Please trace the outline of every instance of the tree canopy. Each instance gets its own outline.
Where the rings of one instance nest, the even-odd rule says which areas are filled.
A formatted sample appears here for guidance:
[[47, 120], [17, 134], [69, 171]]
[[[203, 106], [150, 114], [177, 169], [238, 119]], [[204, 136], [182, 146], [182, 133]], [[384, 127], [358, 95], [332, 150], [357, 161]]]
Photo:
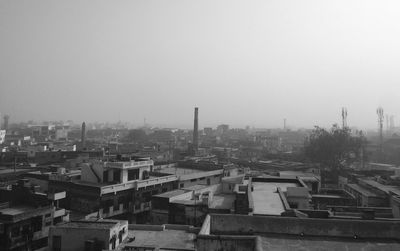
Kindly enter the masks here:
[[123, 137], [122, 141], [129, 142], [144, 142], [148, 140], [148, 138], [145, 132], [146, 131], [144, 131], [140, 129], [133, 129], [129, 131], [128, 135], [124, 138]]
[[334, 124], [330, 130], [319, 127], [315, 127], [311, 134], [305, 142], [305, 155], [308, 159], [331, 169], [339, 169], [346, 164], [359, 160], [365, 156], [360, 153], [365, 142], [365, 139], [360, 132], [357, 136], [352, 136], [349, 127], [341, 128]]

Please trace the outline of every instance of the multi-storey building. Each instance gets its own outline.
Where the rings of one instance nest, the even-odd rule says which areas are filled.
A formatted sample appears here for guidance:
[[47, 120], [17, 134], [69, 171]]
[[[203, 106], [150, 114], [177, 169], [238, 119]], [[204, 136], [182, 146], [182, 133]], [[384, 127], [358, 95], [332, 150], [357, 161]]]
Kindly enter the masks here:
[[82, 166], [81, 180], [73, 181], [49, 180], [49, 191], [67, 190], [67, 195], [66, 200], [62, 202], [62, 205], [74, 211], [84, 213], [87, 217], [94, 216], [120, 218], [128, 219], [132, 222], [141, 222], [145, 220], [151, 207], [151, 196], [157, 194], [169, 191], [173, 189], [178, 178], [178, 175], [172, 175], [152, 172], [153, 166], [153, 161], [149, 158], [132, 158], [106, 162], [100, 161], [93, 161]]
[[26, 180], [20, 180], [17, 185], [14, 185], [12, 190], [0, 190], [0, 197], [3, 201], [0, 205], [0, 250], [47, 250], [48, 242], [48, 235], [50, 226], [63, 222], [68, 220], [69, 216], [66, 210], [58, 207], [58, 201], [66, 196], [64, 192], [52, 194], [35, 193]]

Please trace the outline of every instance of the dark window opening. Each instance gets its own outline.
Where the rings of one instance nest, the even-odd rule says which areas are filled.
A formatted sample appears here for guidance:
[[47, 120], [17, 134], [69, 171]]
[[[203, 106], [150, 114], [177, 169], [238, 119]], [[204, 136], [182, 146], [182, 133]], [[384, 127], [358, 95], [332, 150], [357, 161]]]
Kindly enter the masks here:
[[120, 180], [120, 175], [121, 171], [119, 170], [114, 170], [113, 173], [113, 180], [114, 182], [118, 182], [119, 184]]
[[139, 169], [134, 169], [132, 170], [128, 170], [128, 181], [132, 180], [136, 180], [139, 179]]
[[16, 237], [20, 235], [20, 227], [18, 226], [14, 227], [11, 229], [11, 237]]
[[40, 249], [48, 246], [48, 237], [44, 237], [44, 238], [39, 239], [32, 242], [32, 250]]
[[52, 241], [53, 251], [61, 251], [61, 236], [56, 236], [56, 235], [52, 237]]

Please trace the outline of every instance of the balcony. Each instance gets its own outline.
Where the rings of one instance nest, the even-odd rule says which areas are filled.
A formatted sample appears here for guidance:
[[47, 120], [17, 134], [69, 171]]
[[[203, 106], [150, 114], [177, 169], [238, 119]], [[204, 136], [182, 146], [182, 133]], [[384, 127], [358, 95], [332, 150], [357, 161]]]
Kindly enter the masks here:
[[115, 193], [121, 191], [131, 189], [136, 189], [143, 188], [148, 186], [152, 186], [169, 182], [175, 181], [179, 178], [178, 177], [177, 175], [170, 175], [168, 176], [153, 178], [145, 180], [137, 180], [131, 181], [124, 183], [109, 185], [101, 187], [101, 194]]
[[137, 188], [141, 188], [144, 187], [158, 185], [156, 184], [161, 184], [169, 182], [176, 181], [178, 178], [178, 176], [174, 175], [168, 175], [170, 176], [159, 177], [146, 180], [138, 180], [137, 183]]
[[129, 211], [132, 213], [138, 213], [146, 211], [150, 211], [151, 209], [151, 201], [149, 202], [145, 202], [138, 204], [134, 205], [136, 204], [131, 204], [129, 208]]

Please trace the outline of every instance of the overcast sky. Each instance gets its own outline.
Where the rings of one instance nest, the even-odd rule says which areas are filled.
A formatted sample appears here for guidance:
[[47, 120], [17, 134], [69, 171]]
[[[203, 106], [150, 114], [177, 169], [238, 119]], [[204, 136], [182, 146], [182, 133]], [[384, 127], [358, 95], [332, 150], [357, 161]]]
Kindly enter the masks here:
[[395, 115], [400, 125], [400, 1], [373, 0], [313, 1], [300, 0], [224, 1], [164, 1], [106, 1], [0, 0], [0, 112], [10, 114], [12, 121], [35, 120], [114, 121], [121, 120], [141, 124], [144, 117], [152, 124], [191, 125], [193, 120], [193, 107], [199, 106], [200, 126], [211, 126], [222, 123], [238, 126], [281, 127], [285, 117], [289, 126], [308, 127], [315, 125], [327, 126], [340, 120], [340, 107], [347, 106], [349, 125], [372, 128], [377, 128], [376, 108], [381, 105], [386, 113]]

